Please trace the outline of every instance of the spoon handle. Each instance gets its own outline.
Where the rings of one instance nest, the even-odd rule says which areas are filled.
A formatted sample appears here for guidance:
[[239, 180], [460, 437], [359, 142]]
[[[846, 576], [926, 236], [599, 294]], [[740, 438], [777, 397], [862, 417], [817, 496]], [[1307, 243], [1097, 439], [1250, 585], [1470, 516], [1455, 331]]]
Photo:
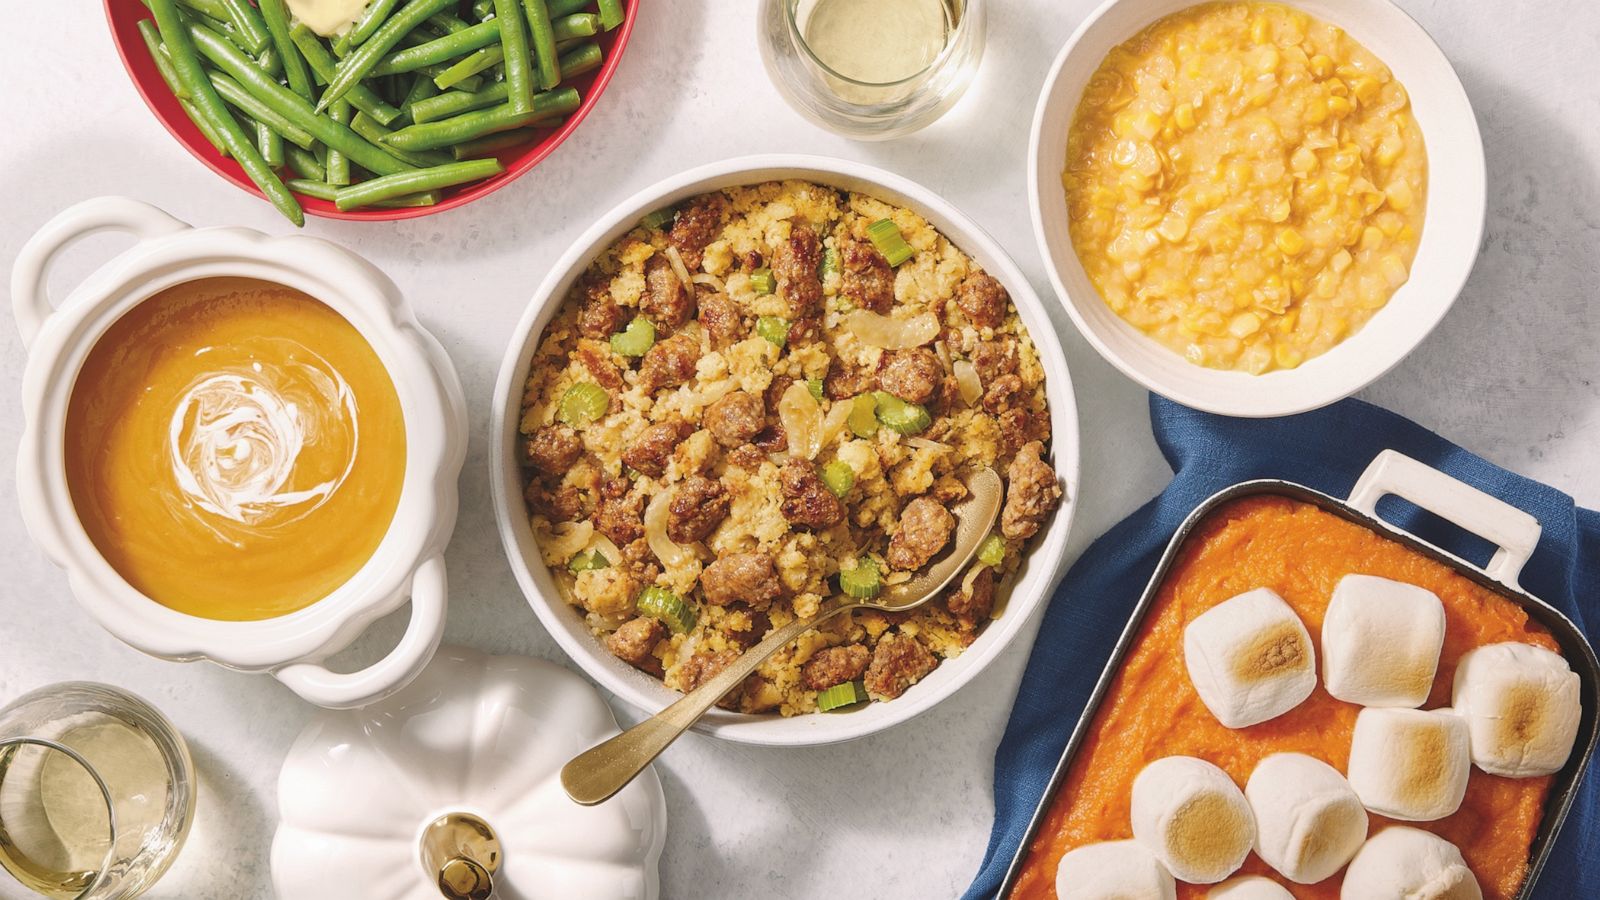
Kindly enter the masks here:
[[569, 796], [577, 803], [588, 806], [604, 802], [625, 787], [661, 753], [726, 694], [737, 687], [769, 657], [799, 636], [843, 611], [861, 605], [843, 598], [837, 598], [826, 603], [816, 615], [808, 619], [798, 619], [776, 630], [716, 675], [657, 714], [573, 758], [562, 769], [561, 782]]

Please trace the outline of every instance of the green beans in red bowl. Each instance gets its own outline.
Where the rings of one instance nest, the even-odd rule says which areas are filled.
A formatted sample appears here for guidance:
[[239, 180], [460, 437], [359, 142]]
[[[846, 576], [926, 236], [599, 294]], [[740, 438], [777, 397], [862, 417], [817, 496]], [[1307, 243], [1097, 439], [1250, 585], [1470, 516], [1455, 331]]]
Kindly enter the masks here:
[[609, 83], [633, 28], [637, 0], [373, 0], [352, 2], [351, 17], [341, 22], [315, 18], [318, 5], [295, 0], [104, 0], [114, 41], [137, 90], [168, 131], [200, 161], [231, 182], [266, 199], [298, 226], [307, 214], [349, 220], [395, 220], [450, 210], [492, 192], [538, 164], [575, 130]]

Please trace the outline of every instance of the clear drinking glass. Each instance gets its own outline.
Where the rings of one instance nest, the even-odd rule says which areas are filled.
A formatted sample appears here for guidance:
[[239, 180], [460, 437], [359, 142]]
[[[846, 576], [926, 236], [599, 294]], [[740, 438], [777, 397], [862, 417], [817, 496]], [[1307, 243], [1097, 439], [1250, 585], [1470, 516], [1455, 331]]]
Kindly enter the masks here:
[[133, 694], [102, 684], [70, 682], [49, 686], [20, 697], [0, 711], [0, 899], [13, 900], [42, 896], [57, 900], [119, 900], [143, 894], [166, 871], [187, 836], [195, 805], [193, 763], [183, 738], [163, 715]]
[[[906, 0], [886, 4], [878, 0], [762, 0], [758, 16], [758, 38], [768, 75], [789, 104], [812, 122], [843, 135], [861, 140], [884, 140], [912, 133], [937, 119], [959, 100], [978, 68], [984, 48], [986, 0]], [[824, 43], [824, 33], [818, 13], [831, 13], [842, 3], [855, 3], [871, 25], [892, 30], [905, 24], [906, 9], [943, 20], [942, 45], [925, 65], [910, 71], [898, 70], [891, 64], [867, 68], [854, 64], [842, 72], [846, 58], [833, 42]], [[873, 30], [860, 28], [854, 30], [869, 46], [886, 47], [886, 42], [873, 40]], [[869, 52], [863, 57], [871, 62], [892, 63]], [[881, 22], [870, 22], [873, 15], [881, 15]]]

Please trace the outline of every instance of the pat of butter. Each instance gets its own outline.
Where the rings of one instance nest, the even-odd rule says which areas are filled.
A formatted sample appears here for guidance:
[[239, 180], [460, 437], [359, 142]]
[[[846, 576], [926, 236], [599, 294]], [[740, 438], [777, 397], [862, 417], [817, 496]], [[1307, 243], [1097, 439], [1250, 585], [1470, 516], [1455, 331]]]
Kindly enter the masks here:
[[369, 4], [369, 0], [287, 0], [287, 4], [294, 18], [318, 34], [327, 37], [343, 33], [359, 18]]

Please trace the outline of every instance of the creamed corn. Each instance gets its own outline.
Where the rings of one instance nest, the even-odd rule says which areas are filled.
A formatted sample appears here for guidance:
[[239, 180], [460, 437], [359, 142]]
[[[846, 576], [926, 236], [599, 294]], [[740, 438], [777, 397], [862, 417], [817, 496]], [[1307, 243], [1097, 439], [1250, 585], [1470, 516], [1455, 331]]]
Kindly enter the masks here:
[[1110, 52], [1088, 83], [1068, 135], [1065, 185], [1073, 244], [1094, 286], [1116, 314], [1197, 365], [1256, 373], [1295, 366], [1330, 349], [1365, 324], [1407, 279], [1420, 238], [1426, 194], [1426, 152], [1405, 90], [1380, 60], [1337, 27], [1279, 4], [1229, 2], [1202, 4], [1166, 17]]

